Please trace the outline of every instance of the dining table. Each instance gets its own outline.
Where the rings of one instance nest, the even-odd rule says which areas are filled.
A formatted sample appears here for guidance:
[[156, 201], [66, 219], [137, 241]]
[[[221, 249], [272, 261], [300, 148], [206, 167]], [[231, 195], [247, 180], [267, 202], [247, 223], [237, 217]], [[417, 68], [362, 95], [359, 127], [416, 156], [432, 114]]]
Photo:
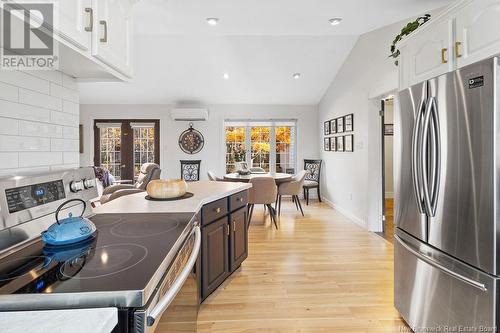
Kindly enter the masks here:
[[274, 179], [277, 184], [279, 183], [288, 182], [292, 180], [293, 175], [285, 173], [281, 173], [269, 172], [263, 173], [259, 172], [257, 173], [252, 173], [245, 175], [241, 175], [238, 173], [231, 173], [224, 175], [224, 180], [228, 181], [243, 182], [249, 182], [251, 178], [260, 177], [270, 177], [274, 178]]

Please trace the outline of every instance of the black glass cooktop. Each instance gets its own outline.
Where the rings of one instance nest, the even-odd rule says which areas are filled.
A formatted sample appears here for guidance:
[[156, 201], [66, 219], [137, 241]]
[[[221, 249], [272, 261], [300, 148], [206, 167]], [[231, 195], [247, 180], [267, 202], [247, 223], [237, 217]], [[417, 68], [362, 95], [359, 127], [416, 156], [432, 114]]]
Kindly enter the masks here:
[[[0, 260], [0, 304], [3, 295], [16, 295], [37, 293], [42, 294], [57, 294], [99, 292], [144, 291], [152, 280], [160, 278], [169, 263], [164, 261], [173, 256], [191, 230], [193, 214], [152, 214], [108, 214], [96, 215], [90, 218], [96, 225], [98, 232], [95, 238], [67, 247], [61, 248], [47, 247], [40, 241], [10, 255]], [[120, 305], [118, 299], [115, 305]]]

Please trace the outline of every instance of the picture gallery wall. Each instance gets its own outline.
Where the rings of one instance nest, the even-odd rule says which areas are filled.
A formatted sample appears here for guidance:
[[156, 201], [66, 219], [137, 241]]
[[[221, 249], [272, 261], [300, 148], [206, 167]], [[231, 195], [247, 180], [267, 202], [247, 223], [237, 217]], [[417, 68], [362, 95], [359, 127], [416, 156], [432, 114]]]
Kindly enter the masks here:
[[354, 119], [353, 114], [349, 114], [344, 116], [329, 120], [324, 122], [324, 151], [341, 152], [353, 152], [354, 144], [354, 134], [344, 134], [347, 133], [352, 133], [354, 130]]

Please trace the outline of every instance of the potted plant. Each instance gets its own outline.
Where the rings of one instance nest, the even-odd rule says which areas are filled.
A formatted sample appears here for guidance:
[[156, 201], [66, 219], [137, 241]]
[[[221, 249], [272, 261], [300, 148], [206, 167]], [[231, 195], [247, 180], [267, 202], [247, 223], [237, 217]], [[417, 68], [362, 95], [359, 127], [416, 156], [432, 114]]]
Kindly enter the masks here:
[[398, 58], [400, 54], [400, 50], [397, 47], [397, 43], [403, 39], [404, 37], [409, 35], [431, 19], [431, 14], [426, 14], [419, 17], [415, 20], [408, 23], [402, 28], [400, 33], [395, 37], [390, 48], [391, 53], [389, 57], [395, 58], [395, 65], [398, 66]]

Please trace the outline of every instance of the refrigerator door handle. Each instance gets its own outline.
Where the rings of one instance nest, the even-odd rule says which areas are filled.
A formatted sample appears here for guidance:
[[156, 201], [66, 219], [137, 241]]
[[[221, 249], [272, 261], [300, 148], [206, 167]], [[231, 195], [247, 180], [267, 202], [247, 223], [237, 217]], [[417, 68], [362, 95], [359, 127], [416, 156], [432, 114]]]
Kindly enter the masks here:
[[440, 127], [436, 100], [433, 96], [430, 101], [431, 105], [432, 114], [431, 115], [431, 135], [433, 150], [432, 157], [433, 155], [433, 171], [431, 181], [431, 208], [432, 216], [434, 217], [436, 213], [437, 206], [437, 202], [439, 195], [439, 189], [441, 170], [441, 144]]
[[418, 209], [421, 214], [424, 214], [424, 210], [422, 197], [421, 192], [421, 184], [422, 176], [421, 163], [420, 159], [422, 154], [419, 154], [421, 147], [419, 144], [421, 135], [420, 136], [421, 131], [422, 115], [425, 109], [425, 100], [423, 95], [417, 111], [416, 119], [413, 131], [412, 140], [412, 171], [414, 192], [417, 202]]
[[442, 265], [438, 262], [432, 258], [424, 255], [417, 250], [414, 249], [409, 245], [400, 237], [397, 235], [393, 235], [398, 242], [398, 243], [415, 256], [419, 259], [432, 266], [451, 276], [484, 292], [488, 290], [485, 284], [474, 280], [460, 274]]
[[[424, 117], [422, 134], [421, 147], [420, 151], [421, 155], [422, 181], [425, 208], [427, 215], [434, 216], [432, 208], [432, 203], [430, 190], [429, 185], [428, 158], [428, 153], [427, 149], [428, 147], [429, 129], [432, 112], [433, 105], [435, 104], [435, 98], [431, 97], [428, 101]], [[435, 155], [436, 151], [433, 146], [429, 150], [431, 154], [431, 161], [435, 161], [436, 157]]]

